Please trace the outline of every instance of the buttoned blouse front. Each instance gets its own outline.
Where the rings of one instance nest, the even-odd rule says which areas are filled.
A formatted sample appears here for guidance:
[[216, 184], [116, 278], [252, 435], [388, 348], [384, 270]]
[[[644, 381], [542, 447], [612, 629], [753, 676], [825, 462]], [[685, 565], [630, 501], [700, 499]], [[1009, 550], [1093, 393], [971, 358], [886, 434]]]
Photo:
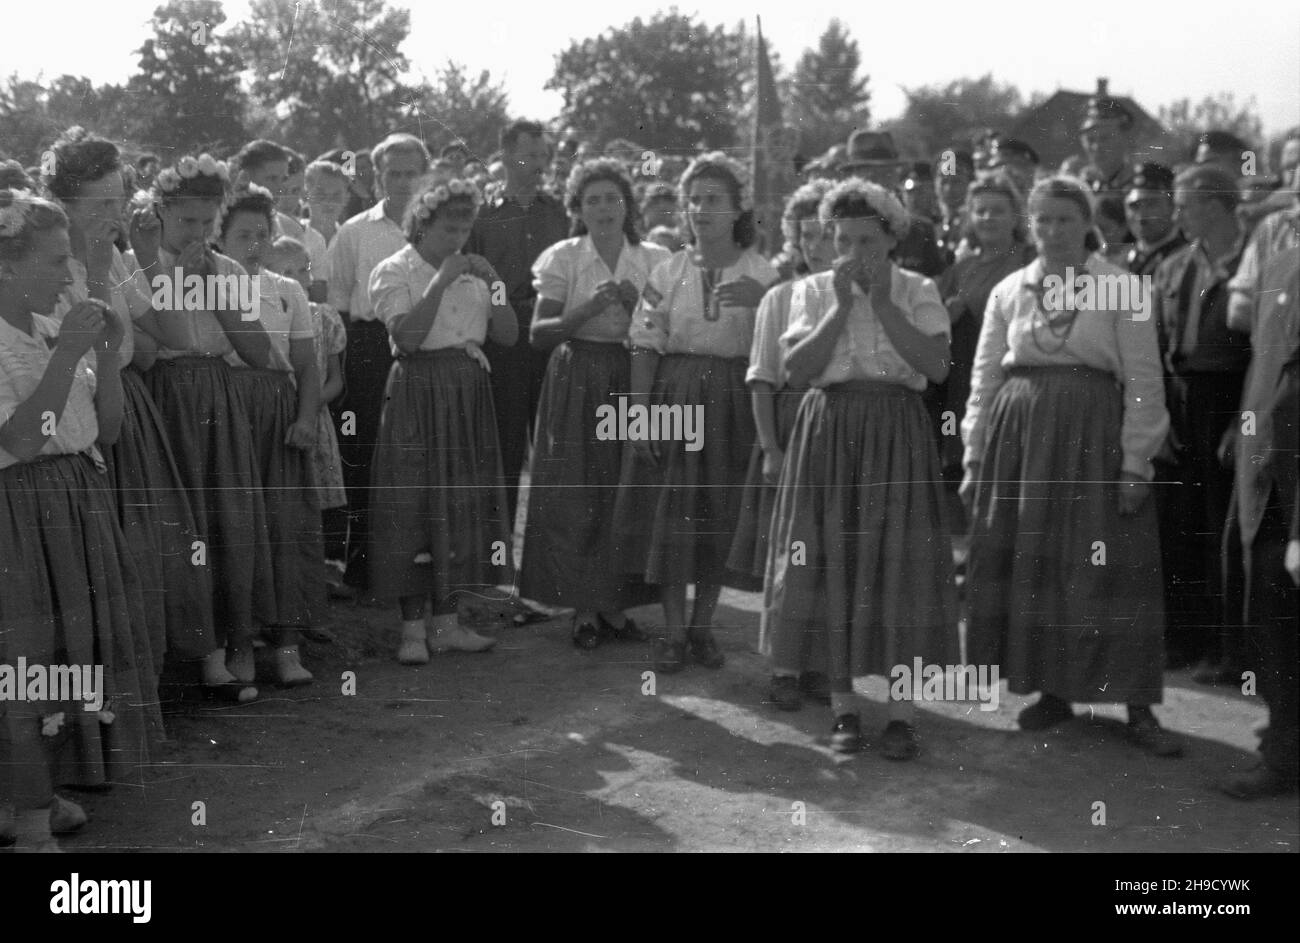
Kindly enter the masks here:
[[[693, 261], [691, 249], [675, 253], [652, 271], [632, 319], [629, 336], [632, 345], [666, 354], [710, 355], [725, 358], [748, 358], [754, 331], [755, 308], [723, 305], [716, 306], [717, 320], [711, 320], [706, 315], [702, 269]], [[744, 277], [753, 278], [766, 288], [778, 278], [777, 270], [756, 252], [749, 248], [733, 264], [722, 269], [717, 279], [718, 285]]]
[[[671, 254], [665, 247], [645, 242], [630, 246], [624, 239], [615, 270], [612, 274], [588, 235], [558, 242], [542, 253], [533, 267], [535, 289], [539, 297], [562, 303], [566, 310], [584, 303], [594, 295], [599, 284], [606, 281], [630, 281], [641, 293], [655, 267], [671, 258]], [[602, 342], [625, 342], [628, 336], [631, 314], [619, 303], [614, 303], [578, 327], [573, 335], [575, 339]]]
[[[418, 347], [423, 351], [482, 344], [486, 338], [491, 300], [488, 286], [479, 278], [463, 273], [444, 290], [433, 323]], [[413, 246], [408, 245], [377, 265], [369, 278], [370, 300], [377, 319], [388, 326], [391, 335], [393, 320], [413, 310], [421, 300], [438, 270], [422, 258]], [[395, 355], [400, 354], [395, 339], [391, 344]]]
[[[836, 339], [829, 362], [811, 385], [818, 388], [852, 380], [869, 380], [898, 384], [917, 391], [925, 390], [927, 380], [898, 353], [873, 308], [871, 300], [855, 282], [852, 286], [853, 305], [844, 327]], [[926, 336], [950, 336], [950, 319], [932, 279], [891, 264], [890, 299], [912, 325]], [[780, 340], [787, 352], [810, 334], [836, 304], [832, 270], [807, 277], [794, 286], [791, 301], [790, 326]]]
[[[52, 359], [58, 336], [58, 324], [50, 317], [33, 313], [33, 332], [30, 336], [0, 317], [0, 428], [6, 424], [20, 405], [35, 393]], [[56, 421], [55, 434], [47, 440], [41, 450], [40, 455], [74, 454], [88, 451], [98, 466], [103, 467], [102, 458], [95, 444], [99, 432], [94, 400], [96, 380], [90, 353], [79, 359], [64, 409]], [[0, 447], [0, 469], [20, 463], [19, 459]]]

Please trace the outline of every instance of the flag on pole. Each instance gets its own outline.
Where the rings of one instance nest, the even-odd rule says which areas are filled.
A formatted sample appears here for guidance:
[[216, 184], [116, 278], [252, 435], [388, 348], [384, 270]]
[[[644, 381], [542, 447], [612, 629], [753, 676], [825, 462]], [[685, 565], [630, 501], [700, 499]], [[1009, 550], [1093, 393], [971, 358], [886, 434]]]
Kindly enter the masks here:
[[756, 71], [756, 98], [751, 158], [756, 224], [760, 233], [764, 234], [765, 251], [770, 256], [779, 251], [782, 245], [781, 222], [786, 180], [793, 169], [782, 165], [790, 163], [782, 126], [781, 104], [777, 96], [772, 68], [761, 28], [761, 18], [757, 18]]

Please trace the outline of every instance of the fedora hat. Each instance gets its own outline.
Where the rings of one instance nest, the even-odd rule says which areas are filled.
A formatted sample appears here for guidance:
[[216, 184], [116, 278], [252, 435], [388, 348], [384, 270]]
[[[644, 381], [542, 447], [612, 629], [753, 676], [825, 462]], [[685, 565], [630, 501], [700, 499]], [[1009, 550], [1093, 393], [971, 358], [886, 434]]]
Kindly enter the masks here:
[[899, 166], [902, 162], [890, 133], [886, 131], [877, 131], [857, 130], [849, 137], [846, 157], [840, 165], [841, 171], [866, 166]]

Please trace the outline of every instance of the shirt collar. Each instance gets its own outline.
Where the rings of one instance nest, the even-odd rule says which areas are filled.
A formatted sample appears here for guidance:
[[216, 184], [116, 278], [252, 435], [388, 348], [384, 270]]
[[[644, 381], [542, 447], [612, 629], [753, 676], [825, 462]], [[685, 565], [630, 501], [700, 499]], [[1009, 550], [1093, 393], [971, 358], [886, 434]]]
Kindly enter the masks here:
[[1209, 272], [1217, 281], [1226, 279], [1231, 276], [1229, 269], [1232, 262], [1240, 257], [1250, 233], [1243, 226], [1232, 245], [1226, 253], [1216, 258], [1210, 258], [1202, 240], [1198, 239], [1192, 243], [1194, 256], [1198, 263], [1207, 266]]
[[392, 225], [400, 228], [400, 224], [388, 219], [385, 209], [387, 198], [385, 198], [366, 211], [366, 218], [371, 221], [376, 222], [382, 222], [387, 221]]

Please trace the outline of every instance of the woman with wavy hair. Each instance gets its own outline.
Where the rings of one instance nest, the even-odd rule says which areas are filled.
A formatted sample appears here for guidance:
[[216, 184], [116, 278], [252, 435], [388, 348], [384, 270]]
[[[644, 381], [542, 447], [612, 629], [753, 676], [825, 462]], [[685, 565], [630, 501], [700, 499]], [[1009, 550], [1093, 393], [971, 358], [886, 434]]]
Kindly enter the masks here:
[[[684, 173], [679, 186], [691, 245], [654, 268], [630, 324], [632, 408], [682, 417], [676, 437], [666, 441], [637, 436], [626, 450], [615, 514], [616, 539], [622, 567], [660, 587], [665, 626], [654, 648], [655, 669], [670, 673], [684, 669], [688, 650], [694, 661], [708, 668], [720, 668], [726, 660], [713, 635], [712, 624], [738, 519], [747, 463], [756, 436], [745, 380], [757, 306], [777, 273], [753, 248], [756, 237], [751, 188], [745, 167], [718, 151], [698, 157]], [[696, 586], [690, 622], [686, 617], [687, 584]], [[703, 420], [687, 440], [686, 421]]]
[[532, 453], [520, 592], [523, 597], [576, 610], [571, 638], [577, 647], [590, 650], [608, 638], [643, 641], [648, 638], [622, 610], [650, 600], [643, 582], [620, 572], [615, 564], [613, 514], [622, 461], [622, 443], [596, 435], [599, 412], [617, 407], [617, 397], [630, 390], [630, 355], [626, 342], [632, 314], [652, 270], [671, 256], [665, 248], [641, 241], [637, 231], [633, 188], [622, 163], [611, 158], [598, 158], [578, 164], [567, 179], [566, 204], [573, 221], [573, 237], [553, 245], [540, 256], [533, 268], [538, 296], [529, 339], [535, 347], [552, 350], [542, 389]]

